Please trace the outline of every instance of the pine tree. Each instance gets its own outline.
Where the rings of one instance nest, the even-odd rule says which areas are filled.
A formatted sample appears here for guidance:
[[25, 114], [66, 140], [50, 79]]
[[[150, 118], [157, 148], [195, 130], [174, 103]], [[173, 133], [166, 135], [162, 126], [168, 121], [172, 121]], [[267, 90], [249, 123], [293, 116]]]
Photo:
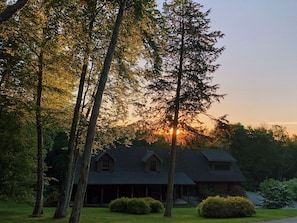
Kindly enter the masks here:
[[145, 120], [151, 124], [155, 129], [173, 128], [171, 141], [170, 162], [170, 168], [168, 176], [168, 184], [166, 202], [166, 208], [164, 216], [171, 217], [172, 215], [174, 180], [177, 138], [177, 129], [189, 130], [194, 124], [198, 125], [200, 121], [198, 116], [205, 113], [214, 101], [219, 101], [223, 96], [216, 93], [219, 86], [212, 83], [212, 78], [211, 74], [220, 66], [214, 63], [225, 48], [215, 46], [219, 38], [223, 38], [223, 34], [219, 31], [209, 31], [210, 27], [210, 19], [207, 18], [211, 11], [202, 12], [202, 5], [189, 0], [175, 0], [164, 4], [164, 15], [166, 20], [168, 35], [164, 49], [163, 64], [163, 74], [157, 78], [149, 85], [147, 94], [150, 98], [151, 102], [149, 107], [144, 114]]

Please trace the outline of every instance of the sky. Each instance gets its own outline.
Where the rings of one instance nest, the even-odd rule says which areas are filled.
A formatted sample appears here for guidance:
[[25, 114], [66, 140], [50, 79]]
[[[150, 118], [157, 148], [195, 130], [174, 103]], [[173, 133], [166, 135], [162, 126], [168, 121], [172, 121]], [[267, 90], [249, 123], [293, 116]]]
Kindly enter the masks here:
[[[219, 103], [214, 104], [209, 111], [210, 114], [218, 117], [226, 114], [229, 121], [233, 124], [238, 123], [255, 128], [263, 126], [269, 128], [273, 125], [279, 125], [285, 127], [290, 134], [297, 134], [297, 12], [297, 0], [195, 0], [199, 3], [203, 5], [203, 11], [211, 9], [209, 17], [211, 20], [211, 27], [210, 31], [221, 31], [225, 34], [224, 38], [220, 40], [217, 46], [224, 46], [226, 49], [217, 61], [222, 66], [212, 75], [214, 76], [213, 83], [220, 86], [218, 93], [226, 94], [225, 98]], [[158, 0], [158, 5], [161, 6], [164, 1]]]

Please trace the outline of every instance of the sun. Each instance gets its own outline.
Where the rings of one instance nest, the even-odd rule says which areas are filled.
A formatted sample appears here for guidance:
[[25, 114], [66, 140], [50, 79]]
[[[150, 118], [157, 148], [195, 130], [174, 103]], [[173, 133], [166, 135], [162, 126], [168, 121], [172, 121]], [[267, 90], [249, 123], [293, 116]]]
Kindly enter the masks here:
[[[174, 134], [173, 133], [173, 129], [172, 127], [169, 131], [170, 135]], [[178, 136], [181, 132], [178, 128], [176, 133]]]

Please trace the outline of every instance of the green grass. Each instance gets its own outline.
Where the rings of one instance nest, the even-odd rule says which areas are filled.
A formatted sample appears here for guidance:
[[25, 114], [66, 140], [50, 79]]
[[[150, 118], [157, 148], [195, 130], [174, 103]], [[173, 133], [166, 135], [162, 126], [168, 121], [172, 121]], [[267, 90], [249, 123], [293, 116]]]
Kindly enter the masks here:
[[[281, 209], [277, 210], [257, 209], [257, 213], [253, 217], [226, 219], [209, 219], [198, 217], [196, 208], [173, 208], [173, 218], [164, 218], [162, 213], [143, 215], [134, 215], [115, 213], [110, 212], [108, 208], [83, 208], [81, 216], [81, 223], [155, 223], [177, 222], [188, 223], [237, 223], [244, 223], [264, 221], [275, 219], [278, 219], [297, 216], [297, 210], [287, 210]], [[36, 222], [53, 223], [68, 223], [68, 218], [56, 220], [52, 218], [55, 208], [44, 208], [44, 217], [36, 218], [29, 217], [34, 207], [23, 205], [8, 205], [0, 204], [0, 223], [32, 223]]]

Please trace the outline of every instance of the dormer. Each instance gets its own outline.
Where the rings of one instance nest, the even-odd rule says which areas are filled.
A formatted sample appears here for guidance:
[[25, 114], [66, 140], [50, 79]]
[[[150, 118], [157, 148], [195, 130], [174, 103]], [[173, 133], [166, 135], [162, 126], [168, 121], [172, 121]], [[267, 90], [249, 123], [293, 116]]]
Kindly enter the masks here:
[[96, 157], [96, 171], [99, 172], [114, 172], [115, 159], [107, 152], [105, 151]]
[[204, 149], [206, 150], [202, 150], [201, 152], [206, 159], [207, 159], [209, 166], [212, 171], [230, 171], [232, 168], [232, 163], [237, 161], [229, 154], [229, 153], [223, 150], [215, 149]]
[[147, 151], [143, 158], [142, 157], [142, 161], [144, 164], [144, 171], [147, 172], [160, 172], [161, 168], [161, 163], [163, 162], [159, 156], [153, 151]]

